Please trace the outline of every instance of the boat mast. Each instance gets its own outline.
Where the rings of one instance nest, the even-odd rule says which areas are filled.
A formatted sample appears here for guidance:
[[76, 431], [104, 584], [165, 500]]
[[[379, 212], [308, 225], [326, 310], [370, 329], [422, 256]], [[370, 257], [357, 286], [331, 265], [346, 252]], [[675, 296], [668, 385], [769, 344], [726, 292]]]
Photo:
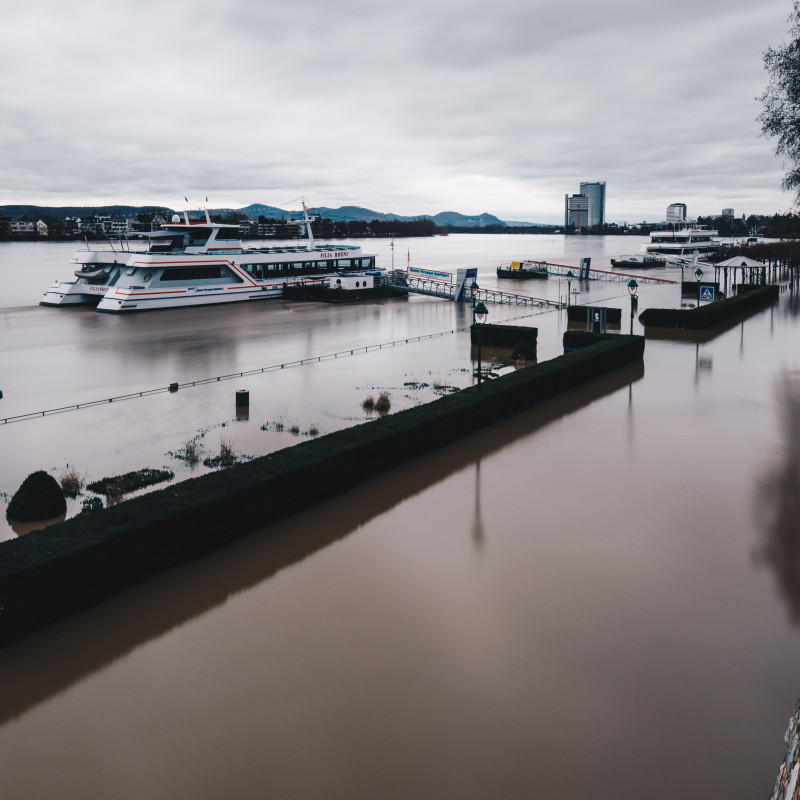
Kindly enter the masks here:
[[304, 221], [306, 228], [308, 240], [308, 248], [309, 250], [313, 249], [314, 245], [314, 240], [312, 232], [311, 224], [311, 220], [308, 215], [308, 210], [304, 200], [301, 200], [304, 216]]

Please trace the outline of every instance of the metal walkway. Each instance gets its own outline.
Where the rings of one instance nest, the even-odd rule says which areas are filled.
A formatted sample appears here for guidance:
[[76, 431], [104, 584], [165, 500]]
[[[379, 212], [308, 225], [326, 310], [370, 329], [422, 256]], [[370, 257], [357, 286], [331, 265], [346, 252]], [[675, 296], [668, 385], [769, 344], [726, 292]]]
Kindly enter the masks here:
[[578, 267], [533, 260], [527, 260], [523, 262], [525, 268], [546, 270], [549, 275], [566, 278], [568, 272], [572, 272], [574, 280], [603, 280], [625, 282], [631, 278], [636, 279], [637, 283], [672, 284], [677, 284], [677, 281], [663, 278], [659, 278], [638, 274], [592, 268]]
[[[449, 282], [427, 278], [403, 276], [384, 277], [384, 282], [397, 290], [410, 293], [421, 294], [451, 300], [455, 300], [457, 285]], [[555, 300], [511, 293], [495, 289], [486, 289], [480, 288], [475, 293], [475, 299], [484, 302], [523, 306], [562, 308], [563, 304]], [[470, 292], [469, 301], [473, 298]]]

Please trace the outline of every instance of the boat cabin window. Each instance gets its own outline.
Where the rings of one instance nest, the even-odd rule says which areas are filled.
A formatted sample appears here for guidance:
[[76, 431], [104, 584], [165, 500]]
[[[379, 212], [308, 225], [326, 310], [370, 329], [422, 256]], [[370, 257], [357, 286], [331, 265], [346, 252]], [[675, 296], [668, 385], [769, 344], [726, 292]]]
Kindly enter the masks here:
[[218, 228], [216, 239], [219, 240], [240, 240], [240, 232], [238, 228]]
[[223, 279], [239, 283], [243, 282], [242, 278], [229, 270], [219, 265], [214, 265], [205, 267], [182, 267], [165, 269], [158, 280], [163, 281], [190, 281], [194, 282], [208, 280], [216, 280]]

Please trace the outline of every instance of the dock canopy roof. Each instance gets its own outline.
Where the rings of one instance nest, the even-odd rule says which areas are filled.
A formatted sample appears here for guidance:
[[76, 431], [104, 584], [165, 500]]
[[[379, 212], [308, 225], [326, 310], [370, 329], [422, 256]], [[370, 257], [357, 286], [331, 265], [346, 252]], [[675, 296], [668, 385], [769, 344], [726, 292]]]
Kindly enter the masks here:
[[721, 262], [714, 263], [714, 267], [762, 267], [767, 266], [762, 262], [758, 261], [745, 256], [740, 255]]

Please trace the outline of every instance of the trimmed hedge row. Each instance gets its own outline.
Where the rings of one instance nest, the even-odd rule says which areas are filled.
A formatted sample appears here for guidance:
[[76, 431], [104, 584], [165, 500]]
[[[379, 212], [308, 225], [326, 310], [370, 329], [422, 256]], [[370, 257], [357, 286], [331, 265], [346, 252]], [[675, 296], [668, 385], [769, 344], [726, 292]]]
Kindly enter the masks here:
[[[538, 328], [531, 327], [493, 324], [483, 324], [481, 331], [481, 341], [483, 346], [507, 347], [512, 348], [519, 344], [526, 344], [536, 349], [538, 337]], [[471, 344], [477, 344], [477, 325], [473, 324], [470, 328]]]
[[398, 413], [321, 437], [228, 469], [194, 478], [92, 514], [82, 515], [21, 538], [0, 543], [0, 645], [6, 645], [55, 620], [93, 604], [159, 572], [222, 548], [249, 532], [278, 521], [318, 503], [352, 490], [362, 481], [454, 441], [472, 431], [644, 357], [644, 338], [628, 336], [597, 337], [594, 345], [512, 373], [484, 384], [479, 394], [474, 387]]
[[[594, 313], [600, 313], [601, 307], [597, 307], [584, 305], [572, 305], [567, 308], [567, 317], [569, 322], [587, 322], [587, 314], [591, 315], [590, 321], [593, 321], [593, 317]], [[606, 321], [609, 324], [621, 324], [621, 309], [613, 307], [605, 307]]]
[[743, 294], [712, 302], [698, 308], [688, 309], [663, 309], [647, 308], [639, 317], [639, 321], [645, 326], [694, 329], [703, 329], [713, 327], [732, 317], [752, 311], [777, 301], [780, 287], [773, 285], [757, 287]]

